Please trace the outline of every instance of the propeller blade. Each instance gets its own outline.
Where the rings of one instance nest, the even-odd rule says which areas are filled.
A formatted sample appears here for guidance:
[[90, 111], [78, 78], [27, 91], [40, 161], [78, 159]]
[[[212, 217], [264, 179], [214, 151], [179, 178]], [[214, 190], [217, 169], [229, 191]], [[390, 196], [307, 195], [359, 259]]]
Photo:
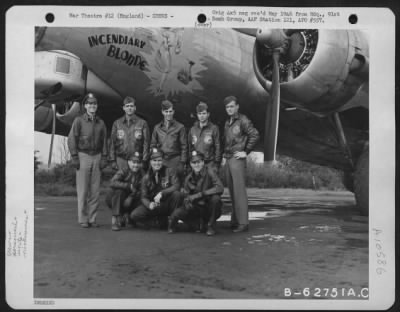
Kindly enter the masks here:
[[39, 107], [43, 105], [46, 101], [47, 100], [41, 100], [37, 105], [36, 103], [34, 110], [38, 109]]
[[234, 30], [241, 33], [251, 36], [255, 37], [257, 32], [257, 29], [253, 28], [233, 28], [233, 30]]
[[62, 88], [62, 83], [59, 82], [57, 83], [42, 91], [41, 90], [41, 94], [43, 94], [45, 98], [49, 98], [48, 97], [53, 95], [59, 92]]
[[276, 152], [278, 129], [279, 118], [280, 96], [280, 88], [279, 67], [280, 51], [277, 49], [275, 49], [272, 54], [273, 66], [272, 77], [271, 96], [271, 100], [269, 104], [266, 109], [265, 123], [264, 144], [264, 162], [269, 161], [276, 161]]
[[75, 117], [79, 115], [81, 111], [81, 107], [79, 102], [75, 101], [72, 106], [65, 114], [61, 114], [57, 113], [56, 115], [57, 119], [64, 123], [68, 125], [72, 125], [73, 121], [74, 121]]
[[50, 167], [52, 155], [53, 145], [55, 131], [56, 125], [56, 105], [54, 104], [51, 105], [52, 109], [53, 120], [52, 123], [52, 129], [51, 138], [49, 154], [48, 161], [48, 168]]

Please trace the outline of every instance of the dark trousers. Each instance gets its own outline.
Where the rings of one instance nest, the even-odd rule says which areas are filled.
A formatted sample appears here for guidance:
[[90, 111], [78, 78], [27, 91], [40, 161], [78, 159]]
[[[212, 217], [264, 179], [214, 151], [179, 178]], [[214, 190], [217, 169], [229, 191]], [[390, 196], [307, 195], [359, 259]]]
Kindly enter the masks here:
[[122, 215], [126, 213], [130, 214], [136, 207], [140, 205], [140, 198], [131, 197], [129, 191], [120, 189], [111, 189], [106, 196], [106, 202], [107, 206], [111, 209], [113, 216]]
[[182, 196], [179, 191], [175, 191], [169, 195], [165, 198], [162, 198], [159, 206], [151, 210], [142, 204], [137, 207], [137, 208], [133, 210], [130, 216], [132, 220], [136, 222], [140, 222], [147, 221], [151, 219], [157, 218], [160, 224], [167, 224], [168, 216], [181, 204], [182, 200]]
[[175, 169], [177, 177], [182, 185], [183, 182], [185, 177], [185, 172], [184, 167], [181, 161], [180, 160], [180, 156], [175, 156], [175, 157], [168, 159], [163, 159], [163, 164], [167, 167]]
[[193, 206], [190, 210], [183, 206], [181, 206], [174, 210], [170, 218], [176, 221], [180, 220], [188, 222], [202, 219], [204, 223], [211, 227], [214, 227], [217, 219], [221, 216], [222, 203], [220, 195], [212, 195], [204, 201], [196, 202], [193, 203]]

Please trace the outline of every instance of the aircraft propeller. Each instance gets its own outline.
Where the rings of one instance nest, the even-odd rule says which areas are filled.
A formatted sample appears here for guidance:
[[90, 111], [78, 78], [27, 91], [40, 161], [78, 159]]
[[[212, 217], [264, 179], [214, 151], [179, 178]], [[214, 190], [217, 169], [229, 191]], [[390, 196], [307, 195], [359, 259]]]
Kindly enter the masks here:
[[62, 88], [62, 83], [59, 82], [40, 92], [43, 96], [41, 102], [40, 100], [39, 104], [35, 105], [35, 110], [44, 104], [48, 98], [59, 92]]
[[56, 125], [56, 106], [55, 104], [51, 104], [52, 110], [52, 128], [51, 137], [49, 153], [48, 162], [48, 167], [50, 167], [52, 155], [53, 145], [54, 138]]
[[256, 35], [256, 39], [258, 43], [263, 45], [272, 56], [273, 67], [272, 71], [271, 100], [266, 107], [265, 123], [264, 142], [264, 162], [270, 161], [275, 162], [276, 160], [276, 151], [278, 131], [280, 100], [280, 83], [279, 62], [281, 55], [285, 55], [289, 47], [289, 38], [283, 29], [259, 29]]

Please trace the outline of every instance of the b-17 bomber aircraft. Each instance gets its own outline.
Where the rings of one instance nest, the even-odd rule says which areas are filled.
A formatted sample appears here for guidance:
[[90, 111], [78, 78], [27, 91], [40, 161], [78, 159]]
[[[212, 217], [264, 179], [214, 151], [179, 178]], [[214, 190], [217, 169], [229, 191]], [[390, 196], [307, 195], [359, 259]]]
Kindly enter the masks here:
[[36, 27], [35, 32], [35, 131], [63, 135], [67, 135], [75, 117], [82, 113], [81, 101], [86, 92], [93, 92], [99, 100], [98, 113], [110, 130], [114, 120], [123, 115], [121, 107], [122, 99], [127, 95], [135, 97], [138, 115], [147, 120], [151, 129], [161, 119], [160, 104], [163, 99], [168, 99], [175, 104], [175, 118], [190, 128], [196, 118], [195, 107], [201, 100], [208, 104], [212, 119], [222, 130], [226, 117], [223, 99], [229, 95], [235, 95], [240, 105], [240, 111], [249, 117], [262, 136], [257, 150], [264, 151], [264, 161], [274, 161], [276, 153], [293, 157], [297, 159], [342, 170], [346, 187], [355, 193], [357, 204], [363, 214], [368, 214], [369, 156], [369, 44], [367, 34], [357, 30], [297, 29], [157, 28], [92, 28]]

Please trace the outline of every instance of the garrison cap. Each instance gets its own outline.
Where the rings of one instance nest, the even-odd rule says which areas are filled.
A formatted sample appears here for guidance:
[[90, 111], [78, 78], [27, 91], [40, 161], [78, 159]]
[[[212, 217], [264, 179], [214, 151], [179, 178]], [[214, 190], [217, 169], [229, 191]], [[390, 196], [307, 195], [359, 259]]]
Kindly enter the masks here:
[[128, 160], [134, 161], [138, 161], [141, 162], [142, 160], [142, 156], [139, 152], [135, 152], [134, 154], [130, 156]]
[[204, 111], [208, 111], [208, 105], [206, 103], [202, 102], [201, 102], [197, 105], [196, 109], [197, 113]]
[[200, 160], [204, 160], [204, 154], [203, 154], [200, 152], [196, 151], [192, 151], [191, 155], [190, 156], [190, 162], [192, 162]]
[[135, 104], [135, 99], [133, 97], [127, 96], [126, 96], [123, 101], [123, 105], [129, 104], [131, 103]]
[[235, 101], [235, 103], [239, 103], [237, 102], [237, 98], [234, 96], [229, 96], [225, 98], [223, 102], [225, 106], [230, 103], [230, 102]]
[[163, 110], [167, 110], [171, 108], [173, 108], [173, 104], [168, 100], [163, 100], [161, 103], [161, 109]]
[[150, 159], [153, 160], [157, 158], [162, 158], [163, 156], [163, 155], [162, 151], [156, 148], [153, 148], [151, 151]]
[[97, 100], [93, 93], [89, 93], [84, 97], [83, 102], [83, 104], [90, 103], [97, 103]]

